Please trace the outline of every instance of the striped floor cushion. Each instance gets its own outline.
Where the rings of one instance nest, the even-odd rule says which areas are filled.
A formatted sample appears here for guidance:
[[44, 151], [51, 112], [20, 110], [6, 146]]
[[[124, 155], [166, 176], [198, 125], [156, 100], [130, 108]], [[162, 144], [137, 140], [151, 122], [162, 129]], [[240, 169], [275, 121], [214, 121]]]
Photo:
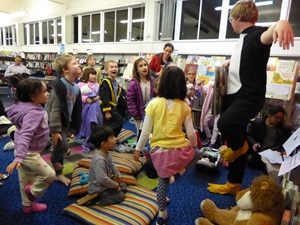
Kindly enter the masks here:
[[[80, 184], [81, 173], [88, 174], [89, 174], [89, 169], [84, 167], [78, 166], [74, 169], [74, 170], [72, 174], [72, 178], [69, 191], [68, 194], [68, 196], [79, 195], [83, 195], [88, 193], [88, 183], [84, 184]], [[123, 182], [124, 182], [128, 185], [136, 185], [137, 183], [136, 178], [133, 176], [134, 175], [121, 173], [121, 177]]]
[[117, 142], [121, 144], [128, 142], [126, 141], [133, 138], [137, 136], [136, 135], [133, 131], [124, 129], [123, 127], [121, 131], [117, 137]]
[[[138, 173], [142, 168], [142, 167], [146, 162], [147, 161], [145, 157], [140, 157], [138, 162], [134, 160], [133, 154], [125, 153], [120, 153], [111, 151], [110, 153], [113, 161], [118, 169], [121, 173], [134, 174]], [[92, 156], [88, 156], [76, 162], [79, 165], [83, 167], [90, 168], [90, 165]]]
[[153, 220], [156, 215], [158, 211], [158, 207], [156, 201], [156, 193], [150, 190], [140, 186], [128, 186], [125, 199], [122, 203], [117, 204], [103, 207], [99, 206], [78, 206], [77, 203], [74, 203], [64, 209], [63, 212], [67, 214], [83, 221], [88, 224], [115, 225], [115, 224], [122, 225], [147, 225]]

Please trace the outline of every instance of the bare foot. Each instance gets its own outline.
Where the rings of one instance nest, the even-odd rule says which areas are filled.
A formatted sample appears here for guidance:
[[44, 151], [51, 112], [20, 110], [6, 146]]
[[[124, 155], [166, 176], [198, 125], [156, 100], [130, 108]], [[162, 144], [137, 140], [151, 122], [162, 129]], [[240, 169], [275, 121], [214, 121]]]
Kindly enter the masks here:
[[58, 162], [56, 162], [51, 165], [53, 165], [53, 169], [57, 171], [63, 170], [64, 166], [60, 163]]
[[58, 175], [57, 177], [56, 175], [56, 180], [61, 182], [67, 186], [69, 186], [71, 182], [72, 181], [63, 175]]

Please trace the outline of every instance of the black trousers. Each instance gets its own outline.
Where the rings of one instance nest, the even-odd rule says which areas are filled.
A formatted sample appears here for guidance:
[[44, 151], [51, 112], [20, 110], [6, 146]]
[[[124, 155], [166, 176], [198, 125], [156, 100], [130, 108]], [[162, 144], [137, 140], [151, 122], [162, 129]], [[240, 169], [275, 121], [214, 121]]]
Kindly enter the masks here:
[[253, 118], [259, 113], [262, 108], [264, 103], [264, 98], [261, 102], [257, 101], [250, 100], [246, 98], [235, 95], [228, 95], [225, 99], [225, 108], [224, 112], [222, 112], [217, 124], [220, 132], [222, 136], [223, 140], [227, 141], [228, 146], [233, 150], [238, 150], [244, 145], [248, 122]]
[[[221, 114], [220, 118], [217, 125], [220, 132], [224, 141], [226, 141], [228, 146], [233, 150], [237, 150], [241, 148], [244, 144], [246, 138], [247, 126], [250, 120], [256, 116], [260, 111], [263, 107], [264, 102], [264, 98], [260, 101], [254, 101], [244, 97], [239, 96], [236, 94], [226, 96], [225, 101], [225, 110]], [[241, 183], [243, 179], [246, 165], [247, 154], [244, 154], [236, 159], [235, 161], [229, 164], [229, 169], [227, 179], [230, 183]]]

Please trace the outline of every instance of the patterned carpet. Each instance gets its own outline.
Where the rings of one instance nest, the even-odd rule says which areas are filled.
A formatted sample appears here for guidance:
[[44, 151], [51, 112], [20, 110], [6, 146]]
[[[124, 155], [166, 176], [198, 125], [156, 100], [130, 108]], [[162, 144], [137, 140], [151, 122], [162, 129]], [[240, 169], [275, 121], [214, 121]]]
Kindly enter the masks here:
[[[194, 220], [202, 215], [200, 208], [201, 201], [208, 198], [214, 201], [218, 207], [226, 209], [236, 204], [234, 196], [212, 194], [207, 189], [207, 183], [226, 183], [227, 171], [225, 167], [219, 166], [217, 171], [213, 173], [210, 171], [198, 171], [194, 166], [188, 171], [177, 181], [169, 187], [167, 195], [171, 200], [167, 208], [168, 214], [168, 220], [167, 225], [185, 225], [194, 224]], [[15, 171], [8, 179], [2, 180], [3, 185], [0, 189], [0, 225], [22, 225], [26, 224], [35, 225], [45, 224], [54, 225], [81, 225], [86, 223], [62, 213], [63, 209], [76, 201], [79, 197], [68, 197], [69, 188], [58, 182], [53, 183], [42, 198], [37, 201], [47, 203], [49, 209], [44, 213], [37, 213], [28, 215], [24, 215], [22, 211], [21, 199], [19, 189], [17, 172]], [[72, 170], [72, 166], [74, 162], [83, 157], [89, 153], [82, 153], [80, 144], [76, 142], [70, 141], [71, 154], [65, 157], [65, 164], [66, 170], [64, 171], [67, 175]], [[5, 173], [6, 167], [13, 159], [13, 151], [2, 151], [3, 147], [10, 139], [7, 137], [0, 137], [0, 173]], [[253, 178], [263, 173], [261, 171], [252, 169], [247, 167], [244, 179], [242, 184], [242, 188], [249, 187]], [[46, 161], [49, 161], [49, 152], [45, 152], [43, 156]], [[146, 177], [141, 177], [146, 186], [149, 182]], [[151, 224], [155, 224], [154, 220]]]

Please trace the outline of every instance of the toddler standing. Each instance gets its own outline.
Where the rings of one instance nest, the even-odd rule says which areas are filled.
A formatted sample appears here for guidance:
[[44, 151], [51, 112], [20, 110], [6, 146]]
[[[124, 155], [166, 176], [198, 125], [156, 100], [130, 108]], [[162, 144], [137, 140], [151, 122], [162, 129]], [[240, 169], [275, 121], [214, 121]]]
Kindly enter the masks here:
[[46, 85], [40, 81], [27, 78], [18, 83], [16, 92], [17, 102], [6, 110], [7, 114], [11, 121], [17, 128], [14, 135], [15, 149], [15, 159], [6, 169], [9, 175], [16, 169], [18, 170], [19, 182], [23, 208], [23, 213], [42, 212], [47, 211], [47, 205], [36, 202], [37, 198], [41, 198], [55, 178], [55, 171], [41, 158], [40, 154], [45, 148], [47, 144], [49, 136], [48, 117], [46, 112], [41, 105], [48, 101], [49, 94], [47, 91]]
[[102, 82], [100, 88], [100, 94], [99, 94], [101, 101], [101, 106], [103, 113], [103, 125], [108, 126], [110, 126], [114, 131], [115, 137], [117, 137], [121, 130], [123, 126], [123, 118], [121, 114], [117, 111], [118, 100], [120, 95], [122, 91], [122, 89], [119, 84], [119, 83], [116, 79], [116, 77], [118, 73], [118, 65], [114, 60], [110, 60], [105, 62], [105, 70], [108, 76], [108, 78], [102, 80]]
[[99, 85], [96, 81], [96, 70], [92, 68], [86, 68], [83, 73], [78, 84], [81, 91], [82, 97], [82, 123], [81, 128], [79, 132], [76, 136], [78, 138], [86, 138], [82, 146], [82, 152], [90, 152], [92, 146], [87, 142], [91, 132], [91, 128], [92, 124], [102, 124], [103, 118], [100, 105], [100, 97], [98, 96], [99, 90]]

